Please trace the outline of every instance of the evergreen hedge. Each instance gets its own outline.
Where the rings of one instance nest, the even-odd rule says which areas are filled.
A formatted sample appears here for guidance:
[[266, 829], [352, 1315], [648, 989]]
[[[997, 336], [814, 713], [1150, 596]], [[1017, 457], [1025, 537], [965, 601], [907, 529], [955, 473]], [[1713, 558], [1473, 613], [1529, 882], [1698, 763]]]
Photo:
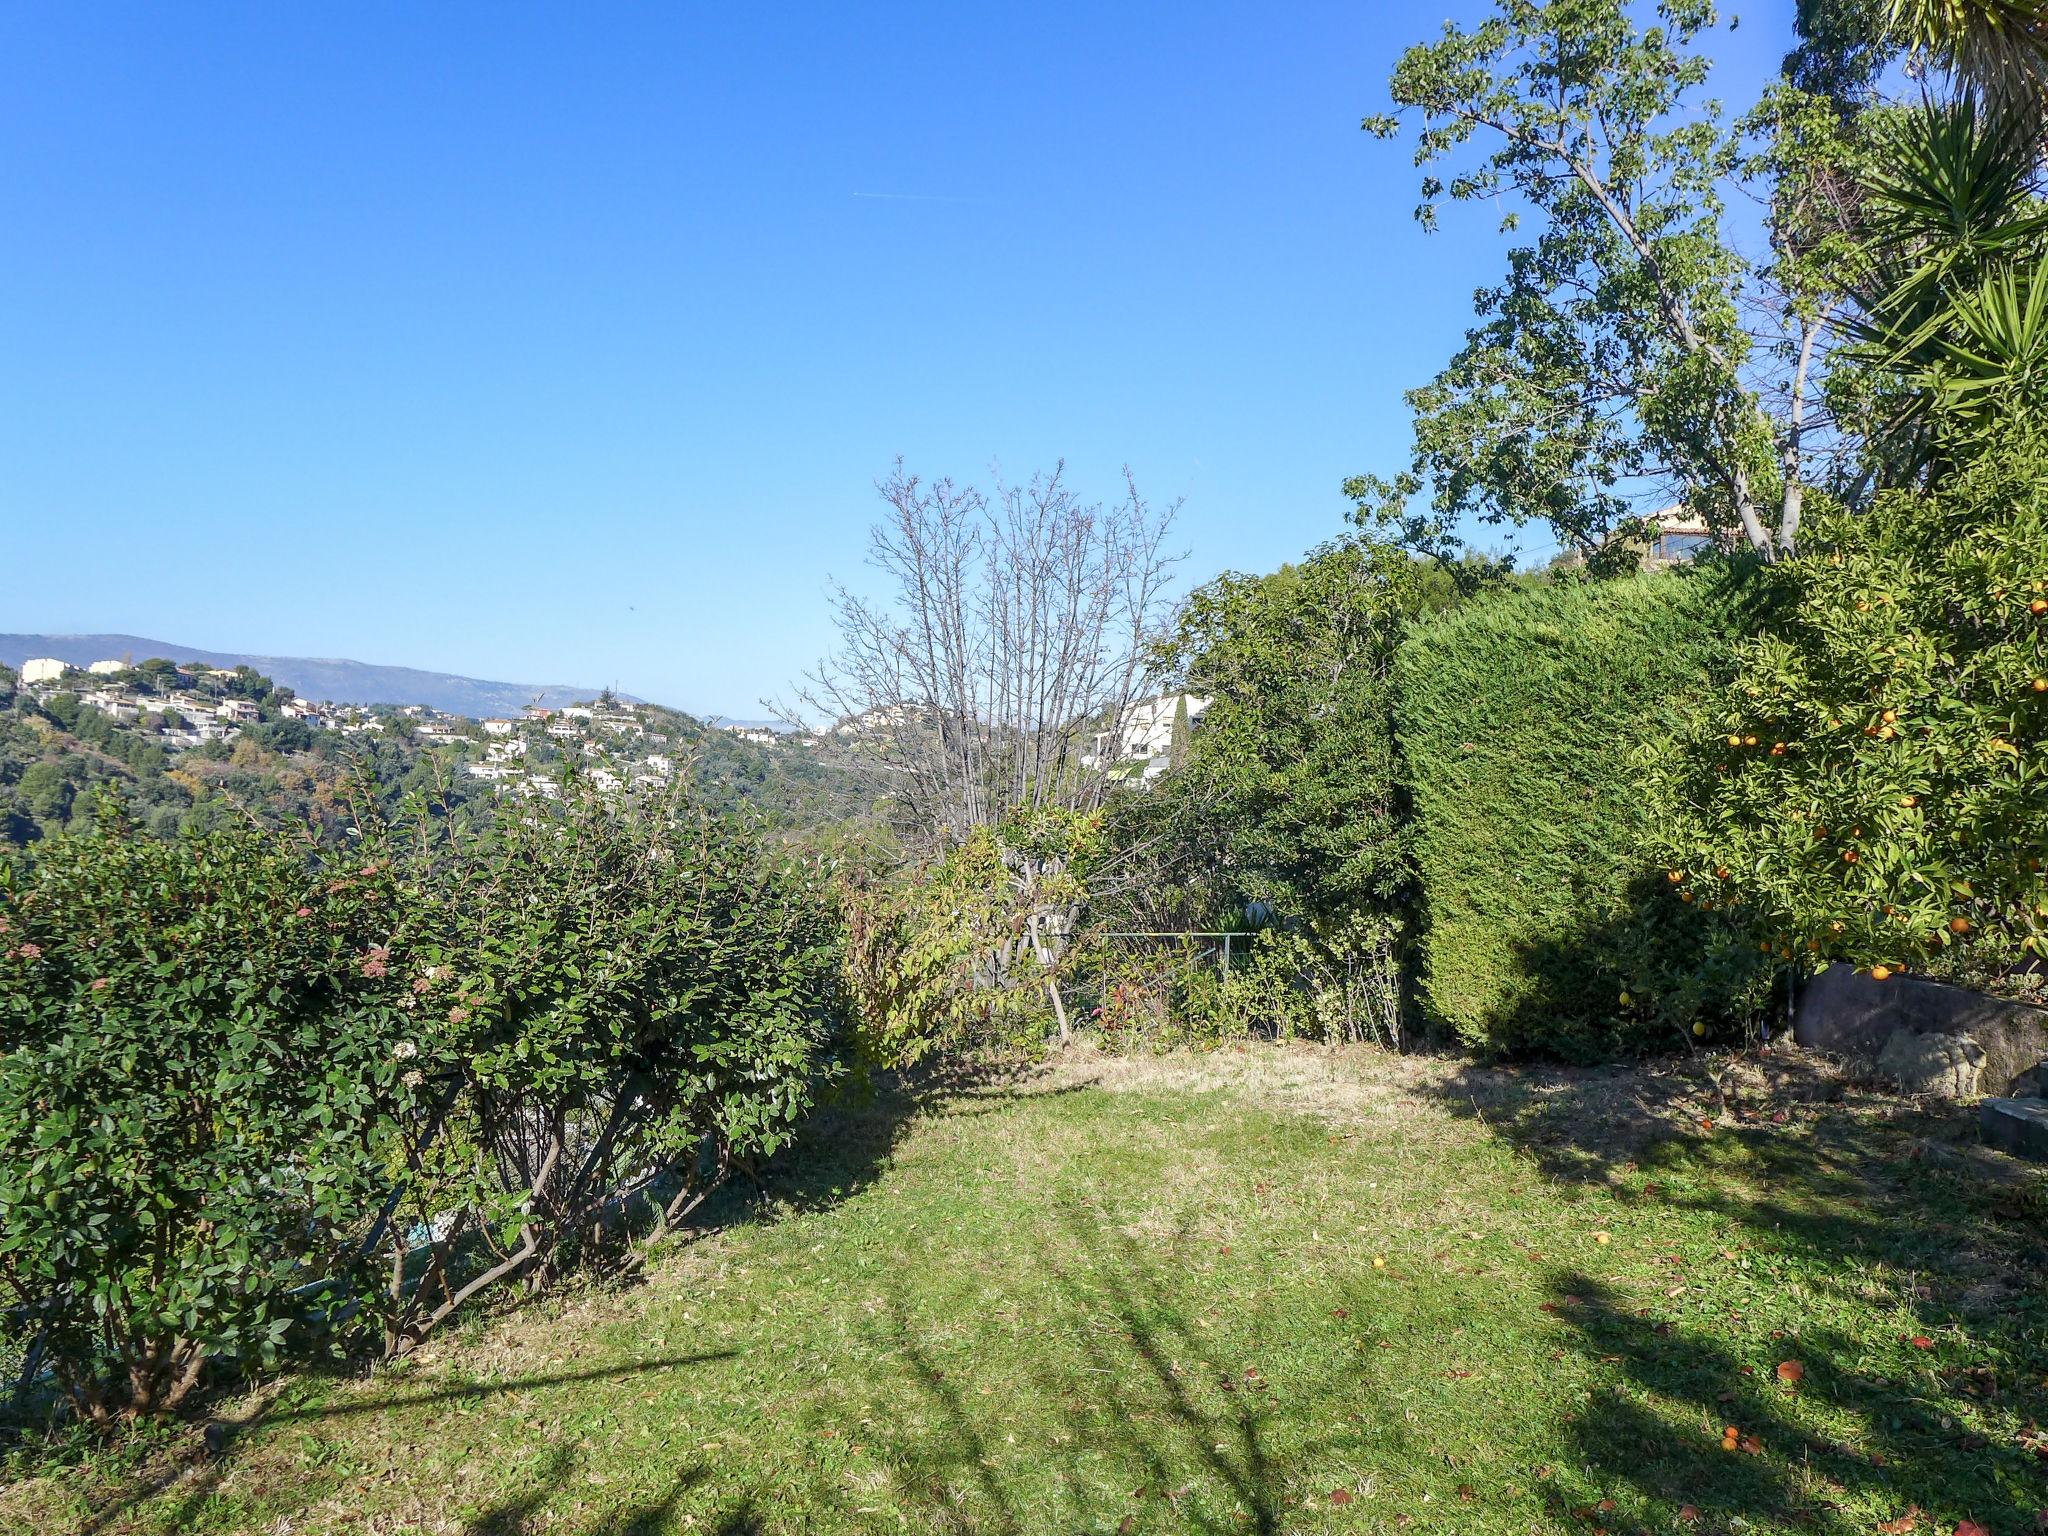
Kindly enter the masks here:
[[1671, 888], [1657, 859], [1648, 783], [1651, 753], [1677, 736], [1726, 663], [1752, 588], [1739, 567], [1715, 566], [1601, 582], [1560, 582], [1465, 605], [1417, 629], [1404, 644], [1397, 665], [1397, 727], [1412, 804], [1423, 929], [1419, 995], [1428, 1020], [1488, 1054], [1532, 1052], [1589, 1060], [1729, 1029], [1755, 1009], [1767, 986], [1766, 960], [1726, 917]]

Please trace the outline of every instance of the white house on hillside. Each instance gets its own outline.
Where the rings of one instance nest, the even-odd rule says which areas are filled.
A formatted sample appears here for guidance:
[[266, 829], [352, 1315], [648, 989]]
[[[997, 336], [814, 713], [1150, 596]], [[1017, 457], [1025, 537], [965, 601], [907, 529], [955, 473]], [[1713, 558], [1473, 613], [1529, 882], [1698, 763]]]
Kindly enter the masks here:
[[58, 659], [45, 657], [24, 659], [18, 675], [23, 684], [42, 684], [60, 681], [69, 669], [66, 663]]
[[127, 662], [115, 659], [102, 659], [91, 662], [86, 669], [90, 673], [97, 675], [113, 675], [130, 669]]
[[1124, 718], [1121, 728], [1095, 733], [1093, 750], [1085, 760], [1087, 765], [1129, 763], [1141, 780], [1150, 780], [1168, 769], [1176, 721], [1183, 713], [1192, 732], [1213, 701], [1190, 693], [1173, 693], [1134, 704]]

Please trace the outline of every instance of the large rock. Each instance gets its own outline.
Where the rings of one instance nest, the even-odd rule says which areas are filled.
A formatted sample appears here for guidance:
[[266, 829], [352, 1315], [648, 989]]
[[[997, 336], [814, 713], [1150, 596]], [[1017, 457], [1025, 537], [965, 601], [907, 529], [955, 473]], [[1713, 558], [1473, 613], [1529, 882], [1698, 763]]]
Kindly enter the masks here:
[[2048, 1161], [2048, 1101], [2038, 1098], [1989, 1098], [1980, 1106], [1980, 1123], [1986, 1140], [2014, 1154], [2041, 1161]]
[[[1911, 976], [1893, 976], [1881, 982], [1847, 965], [1837, 963], [1810, 980], [1801, 992], [1793, 1038], [1802, 1046], [1856, 1061], [1900, 1082], [1910, 1091], [1967, 1097], [1977, 1093], [2004, 1094], [2013, 1080], [2048, 1057], [2048, 1011]], [[1968, 1049], [1942, 1044], [1916, 1044], [1905, 1036], [1967, 1041]]]
[[1921, 1034], [1903, 1028], [1890, 1037], [1875, 1062], [1877, 1073], [1906, 1094], [1959, 1098], [1973, 1097], [1979, 1093], [1985, 1050], [1967, 1035]]

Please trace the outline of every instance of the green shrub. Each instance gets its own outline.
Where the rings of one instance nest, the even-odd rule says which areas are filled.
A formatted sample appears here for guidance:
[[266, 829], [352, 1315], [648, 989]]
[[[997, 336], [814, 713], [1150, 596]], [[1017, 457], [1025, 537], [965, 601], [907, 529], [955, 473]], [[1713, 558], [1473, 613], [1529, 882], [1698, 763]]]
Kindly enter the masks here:
[[29, 863], [0, 867], [0, 1297], [35, 1336], [82, 1417], [102, 1426], [177, 1408], [213, 1360], [266, 1364], [299, 1340], [344, 1343], [381, 1320], [387, 1351], [403, 1350], [490, 1287], [515, 1280], [536, 1289], [569, 1262], [599, 1250], [636, 1257], [628, 1203], [653, 1196], [664, 1228], [736, 1164], [779, 1148], [842, 1061], [839, 931], [818, 870], [774, 861], [751, 830], [677, 804], [614, 803], [572, 783], [558, 802], [509, 804], [485, 834], [429, 825], [396, 857], [375, 828], [345, 862], [238, 822], [168, 842], [144, 837], [108, 813], [96, 831], [42, 843]]
[[664, 1230], [739, 1163], [777, 1151], [842, 1065], [839, 932], [820, 870], [774, 858], [754, 828], [697, 813], [685, 790], [665, 804], [624, 803], [571, 780], [559, 801], [506, 805], [487, 838], [464, 837], [418, 874], [428, 936], [389, 962], [414, 1008], [416, 1068], [450, 1096], [410, 1139], [416, 1177], [392, 1231], [391, 1273], [420, 1276], [390, 1299], [388, 1348], [404, 1350], [491, 1286], [515, 1280], [534, 1290], [574, 1259], [628, 1242], [631, 1208], [646, 1196]]
[[43, 1343], [58, 1379], [86, 1420], [103, 1425], [176, 1408], [214, 1357], [268, 1362], [306, 1311], [336, 1308], [357, 1281], [358, 1240], [384, 1184], [387, 1128], [406, 1111], [412, 1086], [393, 1050], [405, 1024], [381, 958], [403, 939], [389, 862], [356, 855], [346, 867], [320, 868], [301, 848], [234, 824], [203, 840], [156, 841], [105, 814], [96, 831], [44, 842], [29, 868], [0, 867], [0, 1289]]
[[1670, 899], [1655, 849], [1643, 749], [1681, 732], [1744, 624], [1750, 589], [1739, 566], [1716, 567], [1603, 582], [1567, 582], [1467, 605], [1417, 630], [1403, 647], [1398, 666], [1397, 724], [1410, 792], [1424, 932], [1420, 992], [1429, 1019], [1488, 1053], [1533, 1051], [1584, 1060], [1724, 1028], [1746, 1017], [1757, 1003], [1761, 974], [1753, 948], [1725, 917]]
[[2038, 989], [2048, 941], [2048, 531], [2048, 436], [2019, 413], [1939, 491], [1887, 490], [1860, 516], [1823, 508], [1810, 525], [1804, 554], [1768, 575], [1783, 605], [1769, 632], [1741, 649], [1738, 674], [1694, 732], [1667, 783], [1669, 856], [1685, 890], [1739, 902], [1757, 937], [1785, 960], [1842, 960], [1883, 971], [1927, 967], [1961, 980], [2026, 992]]

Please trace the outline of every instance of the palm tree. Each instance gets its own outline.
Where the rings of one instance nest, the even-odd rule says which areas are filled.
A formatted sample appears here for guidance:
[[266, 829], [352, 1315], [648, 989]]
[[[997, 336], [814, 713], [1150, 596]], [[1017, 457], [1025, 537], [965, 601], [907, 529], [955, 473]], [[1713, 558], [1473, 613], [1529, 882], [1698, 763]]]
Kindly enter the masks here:
[[1886, 0], [1885, 31], [1916, 54], [1947, 70], [1964, 90], [1978, 92], [1992, 109], [2039, 126], [2048, 97], [2048, 0]]

